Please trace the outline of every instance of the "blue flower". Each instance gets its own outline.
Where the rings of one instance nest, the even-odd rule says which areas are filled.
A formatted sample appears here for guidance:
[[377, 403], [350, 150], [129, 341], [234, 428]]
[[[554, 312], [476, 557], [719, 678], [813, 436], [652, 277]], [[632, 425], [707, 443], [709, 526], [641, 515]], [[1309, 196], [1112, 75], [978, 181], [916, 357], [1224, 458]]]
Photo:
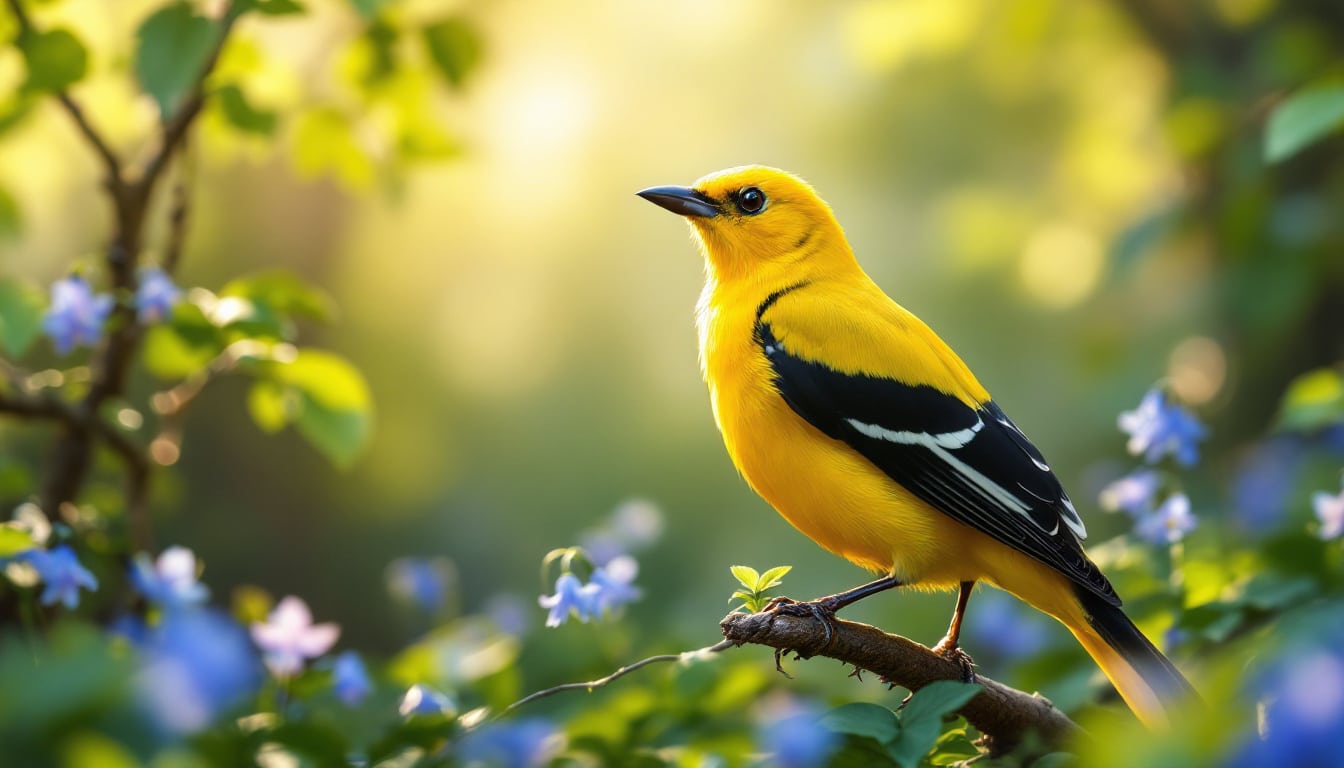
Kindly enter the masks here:
[[446, 601], [450, 585], [455, 581], [455, 572], [450, 562], [442, 558], [431, 559], [406, 557], [392, 561], [386, 569], [385, 577], [389, 593], [398, 600], [415, 605], [428, 612], [434, 613], [442, 609]]
[[141, 271], [135, 302], [139, 321], [143, 324], [150, 324], [160, 321], [169, 315], [180, 299], [181, 292], [168, 275], [157, 267], [149, 267]]
[[262, 678], [259, 660], [242, 628], [219, 611], [194, 608], [166, 613], [160, 623], [150, 629], [141, 646], [141, 664], [135, 687], [137, 699], [161, 727], [172, 733], [189, 733], [207, 727], [222, 713], [255, 693]]
[[1190, 511], [1190, 501], [1184, 493], [1175, 493], [1170, 496], [1155, 510], [1139, 519], [1136, 525], [1136, 532], [1142, 539], [1155, 544], [1170, 544], [1178, 542], [1197, 526], [1197, 521]]
[[624, 553], [641, 550], [654, 542], [661, 536], [664, 525], [662, 513], [654, 503], [641, 499], [630, 499], [620, 504], [613, 512], [609, 521], [597, 528], [585, 532], [580, 538], [582, 546], [594, 563], [602, 566]]
[[84, 345], [93, 346], [100, 337], [107, 319], [113, 307], [113, 298], [107, 294], [95, 296], [89, 284], [77, 276], [70, 276], [52, 284], [50, 306], [43, 319], [43, 328], [52, 341], [58, 354], [65, 355], [77, 346]]
[[336, 658], [332, 667], [332, 680], [333, 688], [338, 698], [347, 705], [357, 705], [372, 692], [373, 686], [366, 668], [359, 655], [354, 651], [346, 651]]
[[400, 714], [407, 717], [415, 715], [446, 715], [452, 718], [456, 713], [456, 705], [450, 697], [425, 685], [419, 684], [410, 687], [404, 695], [399, 708]]
[[1296, 487], [1299, 467], [1306, 452], [1302, 440], [1294, 434], [1270, 438], [1249, 450], [1236, 471], [1233, 489], [1234, 507], [1237, 519], [1248, 531], [1259, 532], [1272, 528], [1285, 518], [1289, 501]]
[[557, 579], [555, 595], [541, 596], [538, 601], [541, 607], [549, 609], [546, 626], [555, 627], [565, 622], [572, 613], [582, 622], [586, 622], [600, 613], [600, 607], [597, 602], [597, 597], [600, 587], [594, 584], [583, 585], [573, 573], [564, 573]]
[[594, 599], [597, 613], [602, 613], [614, 609], [639, 598], [642, 592], [632, 584], [638, 572], [638, 565], [634, 558], [625, 555], [615, 558], [604, 566], [596, 569], [590, 579], [590, 585], [597, 588], [594, 594]]
[[533, 768], [546, 764], [561, 746], [562, 738], [554, 727], [545, 721], [538, 719], [528, 719], [515, 722], [488, 723], [466, 733], [462, 739], [459, 748], [462, 759], [468, 765], [487, 765], [493, 768]]
[[1023, 610], [1020, 602], [1006, 593], [998, 590], [984, 589], [975, 598], [976, 610], [968, 619], [967, 629], [978, 647], [986, 647], [1008, 659], [1022, 659], [1036, 656], [1051, 640], [1051, 628], [1038, 612]]
[[840, 743], [839, 735], [822, 724], [819, 713], [812, 706], [794, 705], [768, 716], [757, 730], [757, 743], [762, 751], [773, 753], [768, 765], [782, 768], [813, 768], [824, 764]]
[[68, 545], [61, 545], [51, 550], [33, 549], [20, 554], [37, 572], [45, 586], [39, 601], [44, 605], [52, 605], [59, 602], [70, 610], [78, 606], [80, 588], [94, 591], [99, 587], [95, 576], [80, 564], [73, 550]]
[[1258, 737], [1252, 736], [1226, 765], [1237, 768], [1254, 768], [1270, 765], [1286, 768], [1338, 765], [1339, 744], [1344, 735], [1344, 660], [1336, 649], [1319, 648], [1287, 654], [1284, 668], [1273, 675], [1265, 693], [1267, 706]]
[[164, 608], [173, 608], [203, 603], [208, 599], [209, 589], [197, 580], [197, 561], [193, 552], [187, 548], [176, 546], [164, 550], [155, 561], [151, 561], [146, 553], [137, 554], [132, 564], [131, 580], [135, 588], [148, 600]]
[[1127, 448], [1132, 455], [1143, 455], [1146, 462], [1154, 465], [1165, 455], [1172, 455], [1181, 465], [1190, 466], [1198, 461], [1197, 443], [1208, 435], [1205, 427], [1181, 406], [1169, 403], [1165, 393], [1160, 389], [1149, 390], [1136, 410], [1121, 413], [1118, 419], [1119, 428], [1130, 435]]
[[1099, 500], [1102, 507], [1108, 511], [1125, 511], [1135, 518], [1153, 509], [1155, 495], [1160, 485], [1160, 476], [1156, 471], [1149, 469], [1140, 469], [1115, 481], [1102, 490]]

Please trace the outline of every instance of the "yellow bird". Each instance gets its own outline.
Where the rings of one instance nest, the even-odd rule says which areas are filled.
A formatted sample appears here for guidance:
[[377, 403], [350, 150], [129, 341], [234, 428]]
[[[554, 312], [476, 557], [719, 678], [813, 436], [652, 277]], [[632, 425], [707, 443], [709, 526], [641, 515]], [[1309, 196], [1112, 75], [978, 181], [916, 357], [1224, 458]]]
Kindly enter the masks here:
[[697, 308], [701, 363], [716, 421], [731, 459], [752, 488], [796, 528], [826, 549], [883, 576], [867, 585], [808, 603], [784, 604], [783, 611], [829, 620], [835, 611], [865, 596], [900, 585], [960, 590], [951, 626], [935, 650], [964, 660], [957, 640], [972, 585], [982, 580], [1005, 590], [1063, 623], [1094, 659], [1138, 717], [1151, 727], [1167, 725], [1172, 703], [1192, 692], [1190, 684], [1125, 615], [1112, 585], [1083, 551], [1084, 523], [1040, 452], [998, 406], [964, 363], [929, 327], [886, 295], [860, 267], [830, 207], [801, 179], [772, 167], [748, 166], [708, 175], [691, 187], [665, 186], [642, 190], [639, 196], [688, 219], [706, 263], [706, 283]]

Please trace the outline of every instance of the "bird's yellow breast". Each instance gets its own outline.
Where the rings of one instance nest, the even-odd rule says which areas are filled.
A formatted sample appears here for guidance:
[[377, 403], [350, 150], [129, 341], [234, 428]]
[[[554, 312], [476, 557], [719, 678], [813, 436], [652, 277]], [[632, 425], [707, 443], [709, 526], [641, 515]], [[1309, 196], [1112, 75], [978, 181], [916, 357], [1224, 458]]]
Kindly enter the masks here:
[[[966, 557], [946, 558], [946, 547], [974, 531], [926, 505], [843, 442], [829, 438], [797, 415], [777, 392], [771, 365], [753, 338], [757, 309], [768, 292], [751, 285], [710, 285], [701, 299], [699, 318], [702, 364], [717, 425], [731, 458], [750, 486], [800, 531], [829, 550], [873, 571], [893, 572], [905, 582], [940, 587], [983, 576], [985, 568]], [[806, 289], [782, 298], [770, 311], [780, 314], [781, 342], [803, 348], [830, 336], [828, 361], [838, 359], [844, 364], [843, 339], [852, 338], [856, 356], [864, 334], [863, 330], [787, 324], [791, 302], [827, 301], [828, 285], [809, 285]], [[859, 311], [851, 317], [871, 316]]]

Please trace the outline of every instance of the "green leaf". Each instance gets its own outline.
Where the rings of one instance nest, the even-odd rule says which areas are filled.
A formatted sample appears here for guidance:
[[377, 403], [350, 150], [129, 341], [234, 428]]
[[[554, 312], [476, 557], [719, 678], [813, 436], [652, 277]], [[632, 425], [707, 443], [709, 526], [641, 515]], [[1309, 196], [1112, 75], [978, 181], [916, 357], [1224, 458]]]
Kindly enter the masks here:
[[914, 693], [901, 712], [899, 738], [889, 746], [889, 752], [894, 760], [902, 766], [917, 767], [938, 740], [943, 729], [943, 717], [957, 710], [982, 690], [979, 685], [944, 680], [931, 683]]
[[295, 122], [292, 141], [293, 161], [296, 169], [301, 175], [309, 177], [330, 174], [349, 188], [356, 191], [365, 189], [372, 183], [375, 173], [374, 163], [356, 136], [350, 119], [340, 111], [330, 108], [318, 108], [302, 114]]
[[22, 216], [16, 200], [6, 189], [0, 187], [0, 238], [8, 239], [20, 234], [22, 227]]
[[780, 585], [782, 577], [792, 570], [792, 566], [778, 566], [768, 570], [759, 577], [756, 590], [759, 593], [774, 587]]
[[822, 716], [821, 724], [830, 730], [840, 733], [872, 738], [885, 745], [900, 733], [900, 725], [894, 713], [886, 707], [869, 703], [849, 703], [831, 710]]
[[0, 347], [15, 357], [22, 356], [41, 332], [41, 325], [46, 303], [43, 294], [35, 287], [27, 283], [7, 279], [0, 281]]
[[228, 123], [241, 131], [269, 136], [274, 133], [277, 123], [277, 114], [273, 111], [255, 109], [247, 100], [246, 96], [237, 85], [228, 85], [215, 90], [212, 95]]
[[732, 574], [746, 589], [754, 591], [755, 585], [759, 578], [758, 572], [753, 568], [743, 565], [734, 565], [729, 568]]
[[385, 0], [349, 0], [351, 5], [360, 15], [366, 19], [372, 19], [381, 6], [387, 1]]
[[342, 357], [328, 352], [302, 348], [291, 363], [278, 365], [274, 379], [291, 387], [301, 396], [301, 406], [295, 419], [299, 432], [336, 466], [343, 468], [350, 466], [366, 446], [372, 430], [372, 404], [366, 381], [358, 370]]
[[143, 90], [157, 102], [163, 119], [167, 120], [176, 110], [180, 101], [197, 81], [219, 34], [216, 21], [196, 14], [193, 5], [185, 0], [179, 0], [160, 9], [145, 20], [137, 31], [137, 48], [135, 53], [134, 70]]
[[69, 31], [60, 28], [42, 32], [30, 31], [20, 36], [18, 43], [26, 61], [28, 71], [24, 89], [29, 90], [54, 92], [63, 90], [80, 81], [86, 75], [88, 66], [88, 54], [80, 40]]
[[1344, 378], [1339, 370], [1331, 368], [1319, 368], [1299, 376], [1290, 383], [1283, 397], [1277, 426], [1281, 429], [1296, 431], [1309, 431], [1332, 425], [1344, 421]]
[[1344, 125], [1344, 86], [1331, 86], [1310, 89], [1293, 95], [1278, 106], [1269, 117], [1265, 139], [1265, 157], [1270, 163], [1284, 160], [1333, 131]]
[[306, 9], [295, 0], [242, 0], [237, 6], [237, 12], [255, 11], [265, 15], [279, 16], [305, 13]]
[[247, 409], [253, 420], [262, 431], [269, 434], [277, 433], [291, 422], [296, 406], [289, 397], [290, 390], [270, 381], [263, 380], [255, 383], [249, 391], [247, 399]]
[[262, 305], [284, 316], [299, 316], [322, 322], [329, 322], [335, 314], [335, 304], [329, 295], [320, 289], [307, 283], [293, 273], [283, 270], [272, 270], [232, 280], [221, 289], [220, 296], [234, 296], [246, 299], [257, 305]]
[[481, 37], [473, 25], [460, 18], [448, 18], [426, 26], [423, 30], [424, 41], [436, 69], [452, 87], [460, 89], [471, 72], [476, 69], [483, 57], [484, 47]]
[[146, 367], [152, 375], [164, 380], [180, 380], [203, 370], [223, 351], [224, 344], [220, 333], [205, 317], [200, 308], [191, 303], [183, 302], [174, 310], [171, 324], [152, 326], [145, 334], [144, 360]]
[[35, 545], [29, 533], [11, 525], [2, 525], [0, 529], [0, 558], [7, 558], [34, 547]]

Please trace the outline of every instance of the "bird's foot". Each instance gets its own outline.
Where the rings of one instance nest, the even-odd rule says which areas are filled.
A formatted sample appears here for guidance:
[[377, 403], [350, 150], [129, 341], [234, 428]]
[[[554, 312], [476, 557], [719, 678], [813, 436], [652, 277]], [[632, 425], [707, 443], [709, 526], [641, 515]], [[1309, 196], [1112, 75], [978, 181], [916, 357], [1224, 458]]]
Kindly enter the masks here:
[[945, 637], [932, 648], [934, 652], [943, 657], [958, 664], [962, 672], [962, 682], [971, 683], [976, 681], [975, 664], [971, 656], [960, 647], [955, 640], [949, 637]]
[[803, 618], [813, 617], [823, 625], [825, 639], [823, 649], [828, 648], [832, 643], [835, 633], [835, 614], [836, 608], [828, 597], [806, 602], [799, 602], [787, 597], [780, 596], [770, 600], [761, 612], [773, 614], [793, 616]]

